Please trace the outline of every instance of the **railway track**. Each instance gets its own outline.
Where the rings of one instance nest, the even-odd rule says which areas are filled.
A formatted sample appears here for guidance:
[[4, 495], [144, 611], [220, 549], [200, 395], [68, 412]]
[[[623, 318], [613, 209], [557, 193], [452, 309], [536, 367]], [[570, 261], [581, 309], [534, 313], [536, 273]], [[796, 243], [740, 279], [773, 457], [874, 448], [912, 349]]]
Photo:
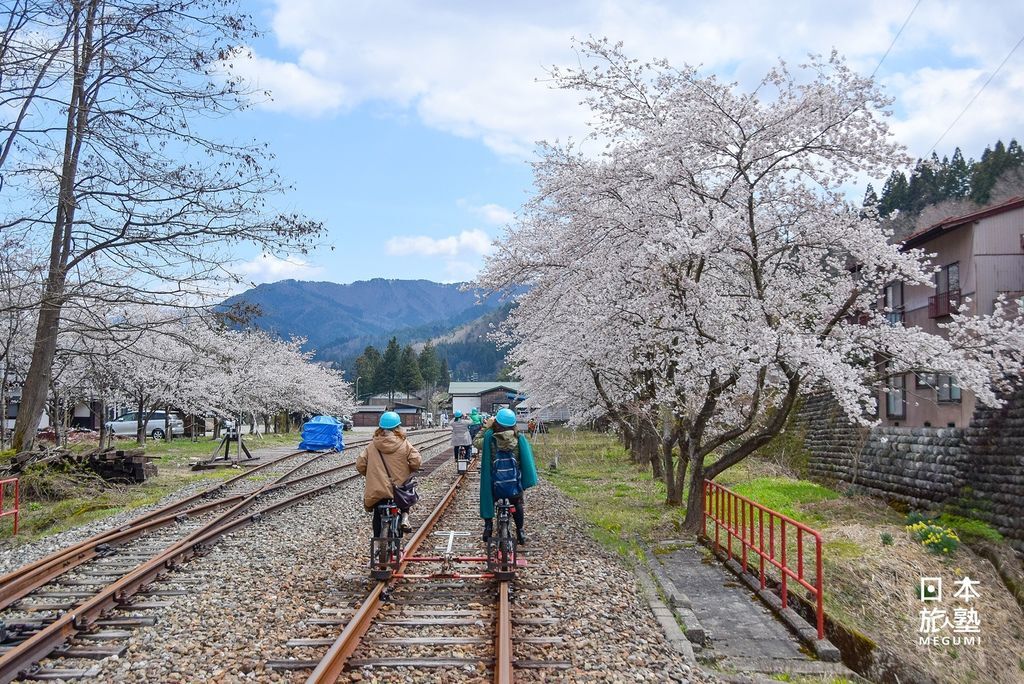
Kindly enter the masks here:
[[[101, 658], [117, 654], [122, 647], [102, 645], [126, 637], [125, 628], [155, 623], [155, 617], [147, 614], [133, 616], [129, 613], [157, 609], [166, 604], [149, 599], [186, 592], [144, 592], [144, 587], [203, 550], [223, 535], [356, 478], [357, 474], [342, 474], [354, 465], [354, 460], [337, 463], [345, 454], [318, 453], [287, 469], [265, 484], [239, 491], [245, 479], [258, 472], [269, 472], [306, 452], [294, 452], [271, 460], [199, 493], [150, 512], [126, 524], [59, 551], [0, 578], [0, 608], [5, 608], [0, 647], [0, 683], [18, 678], [61, 679], [89, 676], [89, 669], [40, 668], [34, 664], [44, 658]], [[421, 450], [430, 449], [449, 440], [448, 433], [412, 434]], [[66, 640], [76, 637], [89, 645], [65, 647]], [[351, 444], [347, 450], [367, 444], [368, 440]], [[203, 500], [222, 494], [210, 502]]]
[[[269, 670], [312, 670], [306, 684], [334, 682], [347, 670], [400, 670], [403, 676], [419, 673], [426, 680], [454, 680], [461, 678], [477, 681], [489, 674], [495, 682], [512, 682], [515, 668], [537, 671], [546, 669], [563, 670], [570, 665], [565, 661], [514, 659], [513, 625], [526, 630], [530, 624], [555, 624], [559, 619], [545, 614], [543, 603], [516, 599], [513, 581], [496, 581], [486, 570], [486, 549], [479, 535], [479, 473], [473, 469], [456, 478], [407, 543], [403, 560], [393, 579], [374, 583], [367, 592], [356, 589], [360, 578], [350, 578], [355, 586], [333, 593], [334, 606], [322, 610], [322, 619], [310, 621], [313, 629], [343, 628], [335, 637], [305, 637], [293, 639], [287, 643], [299, 657], [266, 663]], [[523, 635], [514, 643], [523, 645], [543, 642], [546, 646], [561, 643], [561, 637]], [[328, 646], [327, 652], [318, 659], [301, 657]]]

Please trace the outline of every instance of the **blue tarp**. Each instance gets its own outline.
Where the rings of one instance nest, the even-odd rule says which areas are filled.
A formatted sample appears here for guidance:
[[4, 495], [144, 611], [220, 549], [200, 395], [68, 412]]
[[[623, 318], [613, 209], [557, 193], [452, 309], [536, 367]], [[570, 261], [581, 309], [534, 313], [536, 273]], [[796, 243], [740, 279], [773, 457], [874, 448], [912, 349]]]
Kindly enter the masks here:
[[330, 416], [316, 416], [302, 426], [302, 440], [297, 448], [304, 450], [319, 450], [332, 449], [339, 451], [344, 450], [343, 435], [343, 426], [338, 420]]

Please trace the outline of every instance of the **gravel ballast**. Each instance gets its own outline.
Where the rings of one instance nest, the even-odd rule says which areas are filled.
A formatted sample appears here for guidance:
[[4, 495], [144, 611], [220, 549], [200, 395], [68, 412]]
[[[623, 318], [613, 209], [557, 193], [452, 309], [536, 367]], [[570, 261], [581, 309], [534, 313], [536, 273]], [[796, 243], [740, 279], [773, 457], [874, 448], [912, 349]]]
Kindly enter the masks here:
[[[135, 682], [172, 681], [187, 682], [304, 681], [309, 671], [276, 671], [266, 668], [267, 661], [291, 658], [318, 660], [327, 647], [288, 648], [285, 642], [295, 638], [332, 638], [342, 627], [313, 624], [333, 612], [342, 622], [347, 615], [341, 596], [365, 593], [371, 516], [363, 510], [361, 478], [286, 510], [269, 515], [253, 525], [225, 536], [200, 559], [194, 559], [152, 586], [150, 590], [189, 590], [189, 595], [172, 597], [168, 607], [142, 612], [158, 616], [157, 625], [133, 630], [123, 657], [79, 664], [100, 667], [98, 681]], [[713, 681], [708, 675], [690, 667], [665, 639], [628, 567], [590, 538], [574, 510], [574, 504], [543, 481], [527, 493], [528, 567], [524, 568], [516, 592], [523, 613], [537, 614], [539, 604], [551, 623], [516, 627], [512, 635], [561, 637], [564, 641], [556, 646], [535, 643], [515, 645], [516, 659], [569, 661], [568, 669], [516, 670], [517, 681]], [[412, 518], [417, 525], [454, 478], [454, 466], [449, 460], [421, 483], [422, 500]], [[363, 670], [343, 676], [352, 681], [437, 681], [438, 674], [427, 671]], [[481, 671], [452, 679], [446, 671], [446, 681], [481, 681]], [[69, 668], [77, 663], [61, 660], [50, 665]]]

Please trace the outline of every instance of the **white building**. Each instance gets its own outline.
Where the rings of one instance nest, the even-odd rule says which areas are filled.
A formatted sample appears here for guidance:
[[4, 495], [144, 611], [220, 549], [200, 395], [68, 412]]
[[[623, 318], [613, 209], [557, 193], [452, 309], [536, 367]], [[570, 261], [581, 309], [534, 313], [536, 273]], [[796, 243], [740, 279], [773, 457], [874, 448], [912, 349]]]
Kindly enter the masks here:
[[485, 382], [451, 382], [448, 391], [452, 398], [452, 405], [453, 411], [460, 411], [465, 414], [469, 413], [475, 408], [479, 411], [493, 415], [501, 408], [515, 408], [524, 398], [520, 393], [520, 383], [516, 381], [489, 381]]

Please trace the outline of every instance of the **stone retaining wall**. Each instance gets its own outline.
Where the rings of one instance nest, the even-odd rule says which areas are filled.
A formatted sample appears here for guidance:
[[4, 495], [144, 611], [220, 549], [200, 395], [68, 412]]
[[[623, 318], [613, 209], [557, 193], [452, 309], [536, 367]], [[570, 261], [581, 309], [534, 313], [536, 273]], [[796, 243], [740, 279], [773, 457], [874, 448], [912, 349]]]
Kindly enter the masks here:
[[817, 395], [806, 399], [799, 415], [806, 428], [806, 447], [810, 453], [809, 472], [815, 479], [846, 483], [857, 491], [904, 504], [916, 509], [960, 511], [988, 522], [997, 528], [1015, 548], [1024, 553], [1024, 388], [1007, 397], [1007, 404], [999, 409], [978, 409], [968, 429], [941, 428], [878, 427], [871, 429], [854, 426], [827, 395]]

